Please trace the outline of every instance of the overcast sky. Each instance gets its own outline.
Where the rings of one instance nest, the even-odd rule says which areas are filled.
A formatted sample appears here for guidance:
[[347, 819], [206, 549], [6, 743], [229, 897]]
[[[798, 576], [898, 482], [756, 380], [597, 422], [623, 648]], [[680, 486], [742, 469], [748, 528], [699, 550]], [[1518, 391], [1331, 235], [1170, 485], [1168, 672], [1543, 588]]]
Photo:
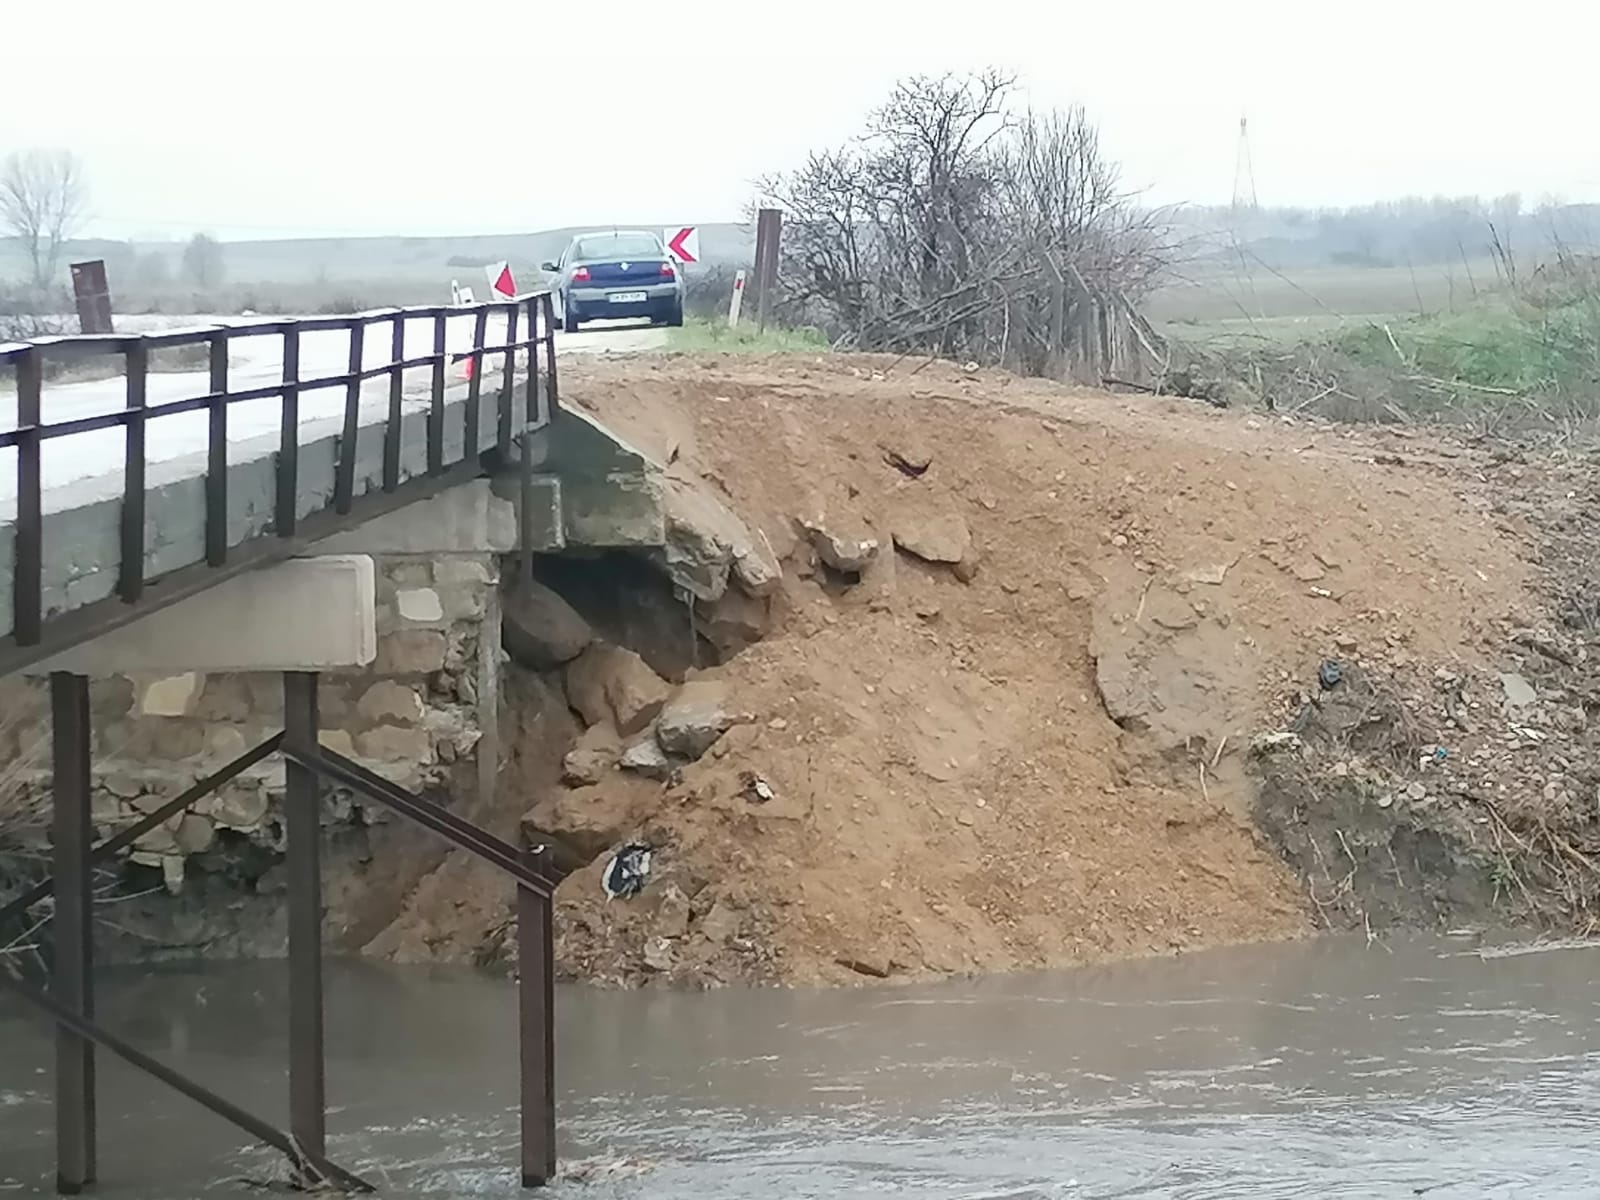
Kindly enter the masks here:
[[1240, 114], [1248, 114], [1258, 195], [1263, 204], [1346, 204], [1413, 194], [1520, 192], [1528, 199], [1600, 200], [1600, 140], [1593, 80], [1600, 7], [1585, 0], [1508, 4], [1282, 0], [1127, 4], [945, 0], [555, 4], [550, 1], [209, 0], [81, 0], [59, 5], [0, 0], [0, 150], [54, 144], [78, 150], [90, 170], [97, 235], [182, 237], [199, 228], [227, 237], [517, 232], [580, 223], [737, 220], [758, 177], [849, 136], [898, 75], [995, 64], [1015, 72], [1035, 107], [1082, 102], [1098, 122], [1128, 184], [1158, 202], [1226, 203], [1231, 197]]

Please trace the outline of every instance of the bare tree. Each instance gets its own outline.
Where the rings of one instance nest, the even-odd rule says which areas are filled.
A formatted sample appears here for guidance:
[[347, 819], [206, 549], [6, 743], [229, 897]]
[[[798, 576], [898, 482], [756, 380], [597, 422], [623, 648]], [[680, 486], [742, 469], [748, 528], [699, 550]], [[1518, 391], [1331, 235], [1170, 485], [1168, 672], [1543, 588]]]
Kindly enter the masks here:
[[32, 289], [40, 292], [54, 282], [65, 243], [80, 230], [87, 216], [88, 189], [83, 166], [75, 154], [64, 150], [33, 149], [11, 153], [0, 167], [0, 229], [19, 239], [30, 264]]
[[1101, 151], [1096, 130], [1082, 111], [1016, 114], [1009, 106], [1012, 80], [988, 70], [969, 76], [918, 77], [900, 83], [857, 139], [839, 150], [814, 153], [800, 169], [765, 181], [764, 189], [788, 211], [780, 286], [790, 318], [820, 325], [841, 344], [889, 351], [923, 351], [1009, 365], [1028, 372], [1098, 378], [1105, 370], [1120, 369], [1159, 340], [1135, 310], [1165, 264], [1161, 217], [1141, 209], [1119, 190], [1116, 168]]
[[208, 234], [196, 233], [185, 246], [182, 256], [183, 273], [194, 286], [207, 290], [220, 286], [224, 273], [223, 245]]
[[991, 140], [1005, 128], [1004, 101], [1011, 85], [1008, 77], [989, 72], [970, 77], [915, 77], [898, 85], [886, 103], [872, 114], [863, 137], [844, 149], [813, 154], [802, 169], [767, 181], [766, 188], [790, 213], [781, 286], [794, 307], [808, 310], [847, 342], [864, 347], [892, 349], [931, 343], [951, 353], [977, 332], [970, 324], [984, 306], [983, 292], [1006, 268], [991, 257], [999, 245], [988, 233], [993, 195]]

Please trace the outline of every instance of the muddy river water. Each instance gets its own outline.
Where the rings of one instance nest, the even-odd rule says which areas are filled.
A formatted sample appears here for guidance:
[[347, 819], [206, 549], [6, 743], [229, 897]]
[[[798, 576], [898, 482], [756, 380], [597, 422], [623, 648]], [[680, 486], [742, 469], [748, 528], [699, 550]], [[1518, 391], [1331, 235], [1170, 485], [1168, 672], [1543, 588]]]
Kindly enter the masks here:
[[[1017, 977], [847, 991], [597, 992], [569, 987], [558, 995], [562, 1157], [577, 1174], [545, 1195], [701, 1200], [729, 1197], [1103, 1198], [1376, 1197], [1597, 1197], [1600, 1181], [1600, 949], [1479, 950], [1465, 941], [1328, 939]], [[517, 1196], [513, 988], [507, 981], [471, 972], [353, 964], [329, 964], [330, 1154], [398, 1196]], [[104, 976], [99, 1009], [120, 1033], [265, 1116], [285, 1120], [283, 965], [242, 963]], [[238, 1180], [278, 1173], [276, 1156], [244, 1147], [231, 1129], [114, 1061], [101, 1066], [101, 1196], [170, 1198], [243, 1192]], [[0, 995], [0, 1195], [40, 1193], [51, 1180], [47, 1030]]]

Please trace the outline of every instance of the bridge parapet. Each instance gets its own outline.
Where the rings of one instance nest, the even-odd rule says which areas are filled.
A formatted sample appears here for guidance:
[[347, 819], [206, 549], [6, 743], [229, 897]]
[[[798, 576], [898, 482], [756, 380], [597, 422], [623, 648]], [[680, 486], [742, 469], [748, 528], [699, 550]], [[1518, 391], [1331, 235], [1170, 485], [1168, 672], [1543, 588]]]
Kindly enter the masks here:
[[[450, 308], [415, 308], [124, 337], [65, 338], [0, 347], [0, 377], [14, 375], [17, 395], [9, 424], [0, 406], [0, 677], [252, 567], [301, 554], [314, 542], [470, 479], [513, 457], [518, 441], [547, 426], [559, 405], [549, 296], [540, 292], [511, 301]], [[46, 382], [47, 367], [67, 368], [109, 355], [122, 360], [122, 374], [112, 381]], [[187, 348], [205, 352], [207, 372], [166, 374], [150, 370], [156, 352]]]

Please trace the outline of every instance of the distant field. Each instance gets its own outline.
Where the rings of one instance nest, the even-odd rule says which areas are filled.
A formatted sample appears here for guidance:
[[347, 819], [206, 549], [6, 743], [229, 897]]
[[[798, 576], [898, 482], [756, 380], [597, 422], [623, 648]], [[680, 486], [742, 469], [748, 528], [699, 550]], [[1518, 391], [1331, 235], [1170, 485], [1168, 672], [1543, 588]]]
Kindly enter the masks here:
[[1156, 323], [1183, 322], [1202, 323], [1256, 321], [1266, 318], [1361, 316], [1371, 314], [1399, 314], [1420, 315], [1454, 311], [1471, 303], [1477, 293], [1492, 290], [1499, 281], [1494, 264], [1488, 259], [1415, 268], [1336, 266], [1276, 271], [1248, 258], [1235, 264], [1209, 264], [1188, 271], [1156, 293], [1147, 306], [1147, 313]]
[[[69, 245], [67, 259], [105, 258], [114, 300], [119, 314], [210, 312], [273, 314], [313, 314], [446, 301], [452, 279], [485, 294], [484, 263], [507, 261], [523, 286], [537, 286], [542, 262], [557, 257], [575, 229], [498, 236], [325, 238], [225, 243], [223, 248], [224, 278], [219, 285], [200, 291], [181, 276], [182, 243], [82, 242]], [[1189, 342], [1281, 342], [1329, 334], [1348, 324], [1378, 323], [1461, 311], [1500, 282], [1493, 262], [1486, 258], [1416, 267], [1298, 266], [1275, 270], [1247, 246], [1233, 258], [1211, 257], [1183, 268], [1147, 302], [1146, 313], [1157, 327]], [[753, 233], [741, 224], [701, 226], [702, 273], [748, 264], [753, 253]], [[20, 277], [23, 265], [15, 243], [0, 239], [0, 283]], [[726, 299], [719, 291], [710, 307], [720, 309]], [[687, 332], [674, 339], [681, 344], [697, 335]]]
[[1415, 313], [1379, 312], [1339, 314], [1318, 313], [1303, 315], [1263, 317], [1259, 318], [1235, 317], [1206, 320], [1175, 320], [1154, 322], [1158, 330], [1168, 337], [1187, 342], [1202, 342], [1214, 345], [1280, 345], [1315, 339], [1324, 339], [1355, 325], [1381, 324], [1402, 320]]
[[[132, 312], [238, 311], [248, 308], [261, 313], [348, 311], [399, 304], [439, 303], [448, 300], [452, 279], [474, 289], [480, 297], [486, 292], [485, 263], [508, 261], [519, 284], [534, 285], [541, 277], [540, 264], [558, 257], [577, 228], [568, 228], [525, 234], [458, 237], [368, 237], [229, 242], [222, 246], [223, 281], [201, 292], [181, 275], [183, 242], [81, 241], [67, 246], [66, 261], [104, 258], [114, 299], [120, 310]], [[753, 253], [753, 233], [743, 225], [727, 223], [699, 227], [703, 267], [748, 265]], [[0, 284], [23, 278], [25, 264], [15, 241], [0, 238]], [[645, 223], [633, 227], [655, 230], [663, 226]]]

